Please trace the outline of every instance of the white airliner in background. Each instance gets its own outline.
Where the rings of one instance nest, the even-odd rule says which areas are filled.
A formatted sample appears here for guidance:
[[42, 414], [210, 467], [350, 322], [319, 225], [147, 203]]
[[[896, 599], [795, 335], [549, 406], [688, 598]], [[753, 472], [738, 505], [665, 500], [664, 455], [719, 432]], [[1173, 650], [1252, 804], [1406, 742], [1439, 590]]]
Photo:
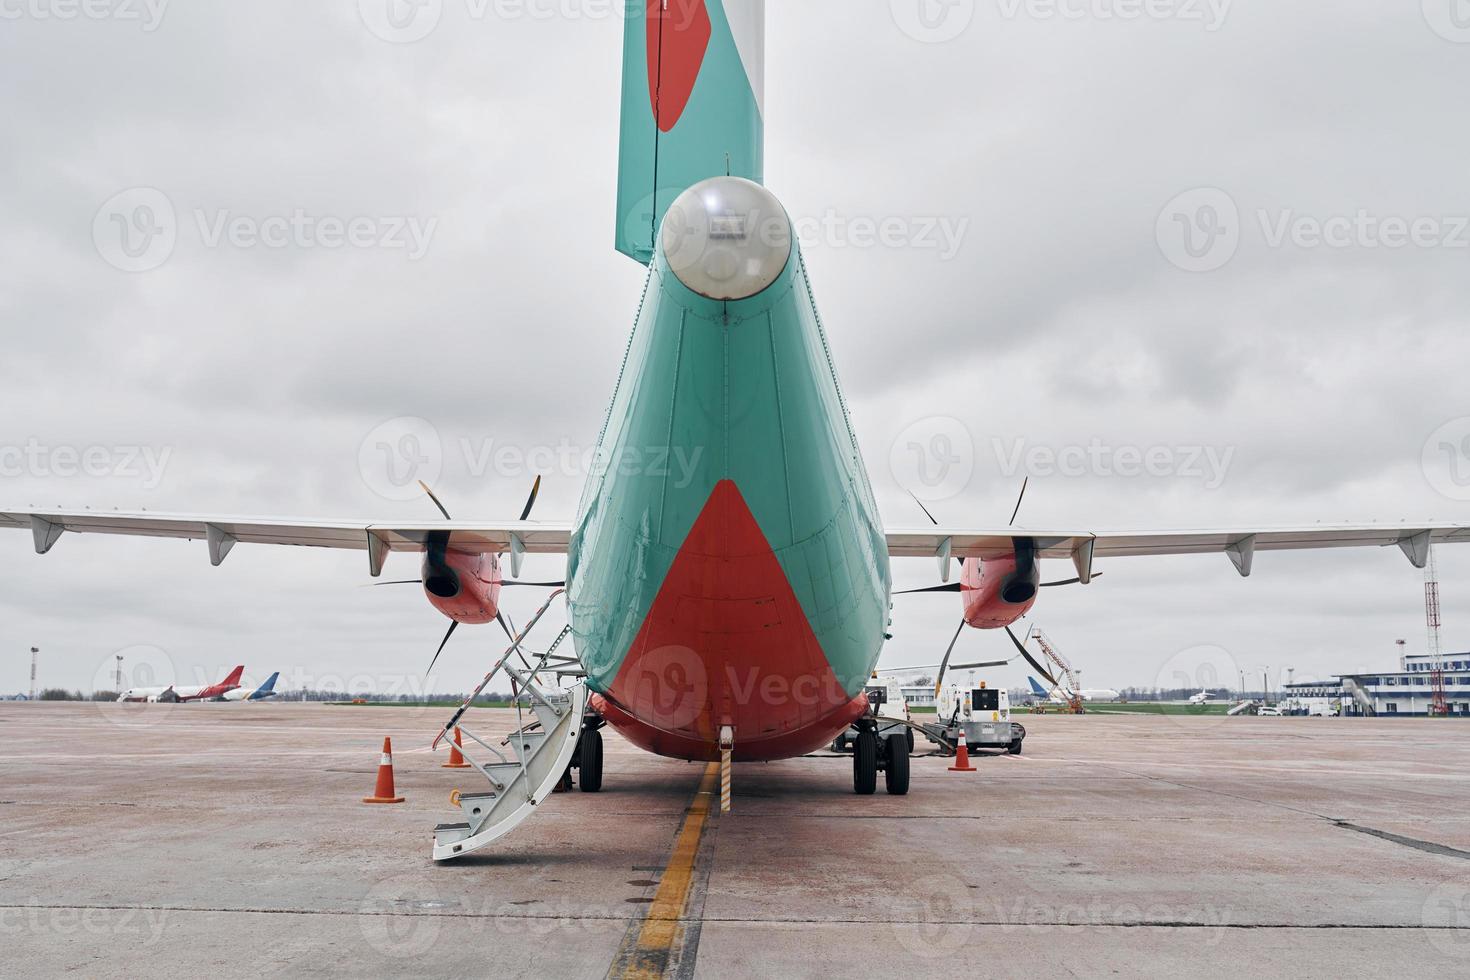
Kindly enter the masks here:
[[200, 687], [178, 687], [174, 685], [159, 687], [145, 687], [131, 688], [121, 693], [118, 700], [125, 702], [181, 702], [218, 699], [239, 688], [244, 667], [240, 665], [235, 667], [224, 680], [216, 684]]
[[1202, 689], [1199, 693], [1191, 696], [1187, 701], [1191, 704], [1207, 704], [1213, 702], [1214, 698], [1208, 691]]
[[[1035, 678], [1027, 676], [1028, 682], [1034, 695], [1046, 698], [1052, 703], [1063, 704], [1070, 703], [1071, 699], [1060, 687], [1054, 687], [1049, 692], [1038, 683]], [[1110, 702], [1118, 700], [1120, 692], [1110, 689], [1084, 689], [1075, 693], [1084, 702]]]
[[257, 687], [249, 685], [244, 685], [226, 692], [214, 700], [223, 701], [253, 701], [269, 699], [276, 696], [274, 686], [279, 676], [279, 672], [273, 672], [265, 682]]

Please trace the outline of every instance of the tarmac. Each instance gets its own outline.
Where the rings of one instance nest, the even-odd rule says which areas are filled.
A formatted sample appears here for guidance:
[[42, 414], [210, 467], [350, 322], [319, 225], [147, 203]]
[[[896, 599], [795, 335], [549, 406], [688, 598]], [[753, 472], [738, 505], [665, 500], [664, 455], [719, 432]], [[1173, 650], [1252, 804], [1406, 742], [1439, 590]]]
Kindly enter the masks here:
[[[1022, 756], [975, 755], [976, 774], [947, 772], [948, 759], [915, 758], [909, 796], [854, 797], [847, 759], [817, 756], [777, 763], [736, 765], [732, 812], [697, 794], [707, 767], [644, 755], [606, 729], [604, 792], [554, 794], [528, 823], [484, 852], [441, 866], [429, 860], [433, 824], [455, 818], [450, 789], [477, 790], [475, 772], [443, 769], [428, 745], [450, 709], [284, 704], [129, 705], [2, 703], [0, 707], [0, 974], [7, 976], [288, 976], [703, 977], [884, 976], [1237, 975], [1265, 970], [1290, 976], [1470, 975], [1470, 727], [1460, 721], [1109, 715], [1030, 717]], [[392, 736], [400, 805], [368, 806], [383, 736]], [[471, 729], [509, 732], [513, 711], [477, 709]]]

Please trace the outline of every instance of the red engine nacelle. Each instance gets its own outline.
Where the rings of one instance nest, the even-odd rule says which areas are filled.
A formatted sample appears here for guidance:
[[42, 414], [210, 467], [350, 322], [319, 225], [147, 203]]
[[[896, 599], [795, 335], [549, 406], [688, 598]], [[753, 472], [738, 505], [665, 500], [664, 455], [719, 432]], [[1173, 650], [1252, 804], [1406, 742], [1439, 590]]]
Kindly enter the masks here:
[[433, 606], [450, 619], [466, 624], [485, 624], [495, 620], [498, 612], [498, 603], [503, 579], [497, 554], [474, 554], [445, 550], [440, 558], [426, 553], [422, 573], [423, 584], [427, 598]]
[[1033, 557], [1030, 561], [1014, 556], [990, 559], [967, 558], [963, 562], [961, 577], [961, 592], [965, 622], [972, 627], [982, 629], [998, 629], [1011, 625], [1027, 613], [1035, 603], [1039, 587], [1039, 569]]

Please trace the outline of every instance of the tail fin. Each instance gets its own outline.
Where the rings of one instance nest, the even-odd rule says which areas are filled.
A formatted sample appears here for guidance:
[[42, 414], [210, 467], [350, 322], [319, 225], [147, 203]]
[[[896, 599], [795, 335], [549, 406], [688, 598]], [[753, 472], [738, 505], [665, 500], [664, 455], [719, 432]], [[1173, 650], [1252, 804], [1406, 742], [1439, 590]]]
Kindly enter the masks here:
[[1028, 676], [1027, 679], [1030, 687], [1034, 694], [1044, 696], [1046, 696], [1048, 692], [1040, 686], [1036, 680], [1032, 677]]
[[274, 672], [258, 689], [256, 693], [258, 694], [272, 692], [276, 681], [280, 672]]
[[682, 191], [701, 180], [725, 174], [763, 181], [764, 0], [626, 0], [616, 244], [617, 250], [645, 264], [653, 256], [655, 232], [667, 208]]
[[239, 685], [244, 669], [243, 665], [239, 665], [232, 670], [222, 683], [228, 685]]

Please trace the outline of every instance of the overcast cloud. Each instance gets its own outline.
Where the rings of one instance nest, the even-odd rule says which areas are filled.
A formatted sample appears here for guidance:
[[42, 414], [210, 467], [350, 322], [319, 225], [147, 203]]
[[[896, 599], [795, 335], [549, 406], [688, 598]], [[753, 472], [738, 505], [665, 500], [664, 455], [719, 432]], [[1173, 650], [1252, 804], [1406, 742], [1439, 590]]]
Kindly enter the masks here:
[[[773, 0], [768, 7], [767, 182], [801, 223], [817, 296], [886, 522], [921, 524], [907, 486], [949, 524], [1003, 525], [1024, 475], [1033, 478], [1020, 523], [1094, 529], [1470, 518], [1470, 406], [1462, 379], [1470, 347], [1469, 27], [1459, 28], [1452, 1], [1347, 0], [1327, 8], [1252, 0], [922, 0], [810, 0]], [[0, 0], [0, 325], [0, 504], [419, 521], [434, 516], [427, 500], [393, 498], [359, 452], [386, 421], [421, 417], [442, 446], [436, 487], [457, 518], [502, 517], [518, 509], [535, 468], [548, 469], [538, 517], [571, 518], [582, 468], [564, 461], [593, 447], [642, 288], [643, 270], [612, 250], [621, 23], [605, 0], [432, 1], [422, 39], [384, 38], [383, 0], [230, 4]], [[421, 675], [445, 625], [414, 589], [368, 589], [363, 555], [242, 546], [211, 570], [202, 544], [67, 536], [44, 558], [15, 532], [0, 539], [0, 693], [26, 690], [29, 646], [43, 647], [41, 683], [90, 689], [120, 649], [155, 647], [184, 681], [244, 661], [249, 676], [391, 688]], [[1254, 578], [1240, 580], [1224, 557], [1109, 562], [1092, 587], [1047, 591], [1036, 618], [1095, 686], [1154, 685], [1178, 651], [1213, 643], [1244, 671], [1294, 666], [1298, 678], [1391, 664], [1396, 637], [1423, 648], [1422, 579], [1397, 550], [1258, 556]], [[887, 663], [932, 662], [959, 620], [954, 596], [900, 598]], [[1470, 648], [1470, 547], [1440, 552], [1447, 647]], [[484, 629], [459, 634], [430, 681], [438, 691], [471, 687], [497, 644]], [[935, 581], [932, 561], [896, 561], [901, 587]], [[1005, 638], [969, 632], [963, 653], [1003, 654]], [[562, 561], [541, 558], [527, 576], [560, 576]], [[538, 597], [506, 593], [518, 621]], [[395, 556], [389, 577], [412, 576], [413, 559]]]

